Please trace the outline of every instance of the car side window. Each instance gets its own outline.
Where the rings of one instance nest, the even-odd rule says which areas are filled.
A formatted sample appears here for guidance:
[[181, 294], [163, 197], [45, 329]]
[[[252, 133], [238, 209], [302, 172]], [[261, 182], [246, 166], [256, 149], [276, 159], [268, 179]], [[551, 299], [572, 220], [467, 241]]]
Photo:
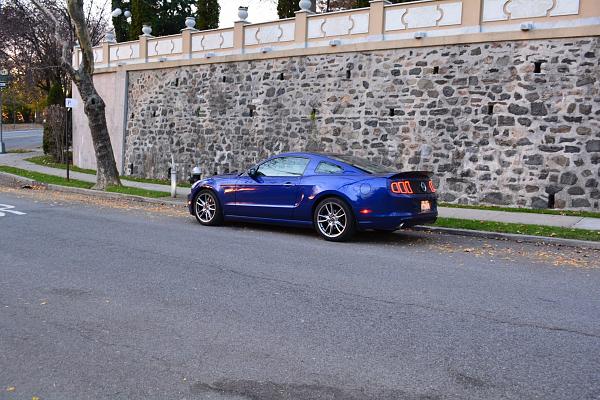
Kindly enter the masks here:
[[268, 161], [260, 165], [257, 170], [257, 175], [269, 177], [286, 176], [302, 176], [306, 167], [309, 162], [309, 158], [299, 157], [279, 157]]
[[316, 168], [315, 169], [315, 173], [320, 174], [338, 174], [343, 173], [344, 169], [334, 164], [327, 162], [320, 162]]

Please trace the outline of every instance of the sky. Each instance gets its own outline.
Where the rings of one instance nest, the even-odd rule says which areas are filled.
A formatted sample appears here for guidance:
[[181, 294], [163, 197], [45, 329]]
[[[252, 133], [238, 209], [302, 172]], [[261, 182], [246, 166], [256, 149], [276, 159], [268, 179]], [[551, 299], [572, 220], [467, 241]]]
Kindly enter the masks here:
[[233, 26], [234, 21], [238, 20], [237, 13], [238, 6], [248, 6], [249, 10], [248, 21], [254, 23], [270, 21], [278, 19], [277, 12], [277, 4], [276, 0], [219, 0], [221, 8], [220, 21], [220, 27], [228, 27]]

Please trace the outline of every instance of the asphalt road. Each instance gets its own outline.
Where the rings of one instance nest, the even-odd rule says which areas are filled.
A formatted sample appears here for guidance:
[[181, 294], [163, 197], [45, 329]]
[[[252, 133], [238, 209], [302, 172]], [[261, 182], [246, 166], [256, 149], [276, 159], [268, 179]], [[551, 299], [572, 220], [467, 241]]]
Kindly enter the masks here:
[[202, 227], [181, 209], [91, 200], [70, 195], [25, 191], [13, 192], [0, 188], [0, 203], [16, 208], [0, 207], [0, 277], [0, 399], [187, 399], [334, 399], [339, 400], [464, 399], [600, 399], [600, 265], [598, 252], [424, 233], [361, 234], [353, 244], [326, 243], [311, 232], [270, 227], [235, 225], [214, 228]]
[[32, 130], [13, 131], [7, 132], [3, 132], [3, 137], [7, 150], [22, 149], [34, 149], [42, 146], [43, 133], [42, 129], [34, 129]]

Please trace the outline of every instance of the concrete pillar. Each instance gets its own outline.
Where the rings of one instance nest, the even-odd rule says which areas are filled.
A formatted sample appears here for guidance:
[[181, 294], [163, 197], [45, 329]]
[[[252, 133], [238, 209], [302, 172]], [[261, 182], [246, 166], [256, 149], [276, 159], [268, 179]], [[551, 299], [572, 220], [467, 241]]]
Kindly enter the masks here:
[[483, 3], [484, 0], [463, 0], [462, 9], [462, 26], [467, 27], [480, 26], [481, 24], [482, 13]]
[[143, 62], [147, 62], [148, 58], [148, 45], [147, 40], [148, 42], [148, 36], [140, 35], [139, 38], [139, 57]]
[[236, 51], [240, 54], [244, 54], [245, 38], [245, 34], [244, 27], [249, 22], [240, 20], [234, 22], [234, 29], [233, 46]]
[[[102, 49], [102, 54], [103, 62], [101, 62], [107, 66], [107, 67], [110, 66], [110, 42], [106, 41], [105, 41], [101, 43]], [[94, 62], [94, 60], [91, 61]]]
[[392, 4], [386, 0], [370, 0], [369, 21], [369, 40], [374, 41], [378, 41], [383, 40], [385, 29], [385, 5]]
[[182, 52], [183, 58], [191, 59], [192, 53], [192, 34], [198, 30], [191, 28], [186, 28], [181, 30], [182, 40]]
[[304, 48], [307, 47], [308, 29], [308, 16], [314, 14], [309, 11], [300, 10], [295, 13], [295, 41], [298, 47]]

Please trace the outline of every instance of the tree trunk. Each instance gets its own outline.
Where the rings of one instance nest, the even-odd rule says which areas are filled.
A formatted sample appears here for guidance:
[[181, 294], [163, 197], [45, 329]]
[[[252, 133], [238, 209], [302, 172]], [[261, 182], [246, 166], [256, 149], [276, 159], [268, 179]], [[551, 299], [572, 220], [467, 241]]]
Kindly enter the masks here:
[[87, 117], [95, 152], [97, 163], [97, 182], [93, 189], [104, 190], [109, 186], [121, 185], [105, 117], [105, 104], [103, 100], [97, 92], [93, 83], [93, 76], [85, 74], [81, 74], [81, 79], [75, 82], [84, 104], [84, 111]]

